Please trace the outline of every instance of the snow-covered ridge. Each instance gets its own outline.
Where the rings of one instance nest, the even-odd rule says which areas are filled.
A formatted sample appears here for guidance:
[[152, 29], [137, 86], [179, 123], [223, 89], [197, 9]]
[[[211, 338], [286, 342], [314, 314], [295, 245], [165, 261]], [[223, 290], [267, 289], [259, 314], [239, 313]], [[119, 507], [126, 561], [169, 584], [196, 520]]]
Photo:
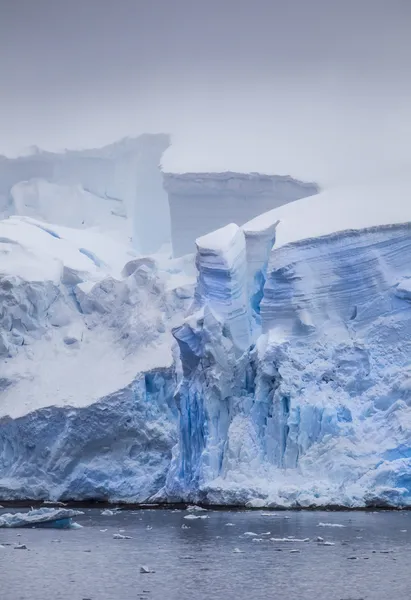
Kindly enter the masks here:
[[[136, 256], [130, 249], [96, 232], [51, 226], [23, 217], [13, 217], [0, 222], [0, 251], [1, 337], [2, 375], [4, 383], [0, 407], [0, 414], [20, 414], [43, 406], [65, 404], [83, 405], [91, 403], [127, 385], [139, 372], [173, 365], [170, 331], [177, 313], [184, 310], [190, 296], [191, 279], [170, 263], [170, 273], [163, 261]], [[50, 372], [50, 360], [54, 366]]]
[[272, 222], [279, 220], [279, 225], [276, 231], [276, 248], [286, 244], [348, 230], [359, 230], [379, 226], [406, 222], [410, 219], [411, 191], [411, 184], [408, 180], [402, 181], [377, 183], [368, 185], [345, 186], [327, 190], [308, 198], [303, 198], [296, 203], [290, 203], [258, 216], [243, 227], [249, 232], [259, 232]]

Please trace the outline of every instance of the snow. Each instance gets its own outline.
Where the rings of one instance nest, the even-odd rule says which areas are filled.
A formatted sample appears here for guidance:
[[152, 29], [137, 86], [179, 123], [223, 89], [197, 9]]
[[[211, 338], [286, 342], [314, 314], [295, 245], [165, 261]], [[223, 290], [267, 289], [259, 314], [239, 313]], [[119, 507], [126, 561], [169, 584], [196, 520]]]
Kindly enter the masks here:
[[15, 274], [27, 281], [51, 281], [55, 283], [64, 277], [64, 269], [68, 270], [74, 275], [96, 281], [101, 279], [110, 273], [114, 276], [119, 277], [125, 262], [136, 255], [133, 250], [125, 245], [115, 241], [94, 230], [81, 230], [56, 226], [49, 227], [40, 221], [25, 217], [11, 217], [0, 222], [0, 247], [2, 251], [0, 257], [0, 273], [11, 275]]
[[237, 233], [238, 227], [236, 224], [232, 223], [224, 227], [214, 231], [204, 236], [197, 238], [196, 243], [198, 248], [201, 248], [204, 253], [208, 251], [213, 252], [228, 250], [232, 240]]
[[[290, 203], [261, 215], [250, 221], [243, 226], [244, 231], [255, 234], [271, 227], [275, 228], [277, 248], [306, 239], [329, 235], [335, 232], [347, 230], [360, 230], [384, 225], [404, 223], [411, 220], [411, 182], [407, 180], [401, 183], [396, 182], [340, 187], [321, 192], [317, 195], [302, 199], [294, 203]], [[278, 227], [273, 226], [278, 220]]]
[[[0, 222], [1, 376], [0, 381], [0, 496], [12, 499], [93, 499], [146, 499], [161, 487], [170, 463], [172, 449], [176, 442], [177, 416], [173, 400], [176, 374], [171, 329], [182, 317], [192, 297], [193, 279], [183, 268], [193, 269], [189, 260], [168, 261], [162, 256], [149, 258], [137, 256], [125, 239], [123, 243], [92, 229], [77, 229], [49, 224], [23, 216], [13, 216]], [[128, 273], [122, 273], [128, 263]]]
[[[99, 228], [47, 223], [31, 216], [15, 215], [0, 221], [0, 498], [16, 499], [213, 503], [256, 507], [367, 506], [372, 505], [411, 506], [410, 463], [411, 405], [411, 207], [407, 183], [338, 188], [279, 207], [243, 225], [232, 222], [196, 240], [196, 255], [172, 260], [169, 245], [153, 256], [140, 255], [125, 240]], [[24, 189], [31, 199], [32, 187], [20, 186], [20, 206], [25, 206]], [[184, 519], [208, 519], [190, 512]]]

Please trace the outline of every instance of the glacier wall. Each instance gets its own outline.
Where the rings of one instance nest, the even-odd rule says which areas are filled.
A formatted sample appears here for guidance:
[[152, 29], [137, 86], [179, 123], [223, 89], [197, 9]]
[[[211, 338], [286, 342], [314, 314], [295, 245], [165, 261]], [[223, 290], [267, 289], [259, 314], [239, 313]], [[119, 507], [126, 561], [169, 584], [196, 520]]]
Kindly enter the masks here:
[[172, 449], [176, 442], [177, 420], [173, 396], [175, 385], [173, 369], [159, 369], [138, 376], [131, 384], [87, 406], [55, 406], [45, 407], [15, 419], [8, 417], [0, 418], [0, 497], [12, 500], [26, 499], [37, 500], [88, 500], [142, 502], [158, 491], [164, 484], [171, 460]]
[[95, 225], [107, 232], [114, 232], [132, 238], [135, 249], [144, 254], [156, 252], [162, 244], [170, 241], [170, 221], [168, 199], [162, 185], [162, 177], [159, 165], [162, 154], [169, 144], [169, 137], [164, 134], [147, 134], [134, 138], [127, 138], [103, 148], [59, 153], [39, 151], [31, 155], [11, 159], [0, 156], [0, 214], [2, 218], [14, 214], [41, 218], [50, 223], [84, 228]]
[[[233, 223], [197, 239], [197, 285], [182, 271], [191, 261], [157, 256], [140, 258], [96, 233], [48, 225], [21, 216], [0, 222], [0, 499], [106, 499], [112, 501], [183, 501], [254, 506], [411, 506], [411, 225], [407, 223], [352, 229], [302, 238], [294, 220], [275, 210], [240, 227]], [[300, 212], [293, 203], [283, 209]], [[311, 212], [314, 198], [305, 203]]]
[[233, 222], [241, 225], [258, 215], [281, 205], [318, 193], [318, 186], [313, 183], [306, 183], [284, 176], [270, 176], [256, 173], [246, 174], [228, 172], [224, 173], [164, 173], [164, 187], [168, 194], [171, 219], [171, 233], [174, 256], [179, 256], [193, 252], [195, 248], [194, 243], [197, 238]]
[[193, 285], [173, 261], [163, 261], [162, 256], [139, 258], [127, 248], [95, 232], [48, 225], [23, 216], [0, 221], [0, 495], [1, 499], [87, 499], [145, 501], [164, 486], [178, 434], [178, 415], [174, 399], [177, 375], [174, 363], [171, 328], [180, 322], [192, 298]]
[[[204, 295], [202, 281], [210, 268], [201, 260], [202, 242], [198, 250], [198, 295], [192, 312], [174, 333], [179, 344], [183, 375], [179, 383], [177, 395], [180, 418], [180, 443], [175, 453], [165, 489], [168, 497], [226, 504], [301, 506], [341, 505], [350, 506], [379, 505], [402, 506], [411, 504], [411, 411], [410, 407], [411, 305], [411, 225], [406, 224], [342, 232], [271, 248], [264, 261], [264, 248], [272, 231], [264, 231], [258, 253], [253, 245], [258, 238], [255, 231], [249, 240], [249, 256], [261, 256], [254, 280], [249, 273], [242, 284], [255, 292], [257, 281], [261, 281], [260, 322], [255, 321], [255, 304], [251, 294], [248, 308], [238, 316], [250, 324], [253, 333], [250, 346], [240, 353], [225, 306], [235, 302], [228, 285], [222, 287], [216, 278], [213, 289]], [[214, 265], [226, 264], [225, 277], [236, 279], [236, 272], [217, 236], [214, 240]], [[221, 296], [216, 304], [213, 294], [216, 289]]]

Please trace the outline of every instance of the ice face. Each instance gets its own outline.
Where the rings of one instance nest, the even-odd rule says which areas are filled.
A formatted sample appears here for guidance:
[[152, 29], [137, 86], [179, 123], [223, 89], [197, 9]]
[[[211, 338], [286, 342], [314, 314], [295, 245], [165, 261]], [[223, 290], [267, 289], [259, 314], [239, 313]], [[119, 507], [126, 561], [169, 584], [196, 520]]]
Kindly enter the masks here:
[[288, 177], [272, 176], [256, 173], [243, 173], [221, 172], [176, 174], [165, 172], [164, 177], [164, 186], [167, 191], [170, 209], [173, 251], [176, 257], [195, 251], [195, 239], [209, 232], [226, 226], [233, 222], [241, 225], [259, 214], [274, 208], [318, 193], [318, 186], [312, 183], [305, 183]]
[[[411, 356], [411, 214], [403, 196], [392, 198], [392, 223], [387, 222], [388, 208], [373, 210], [376, 195], [347, 197], [341, 191], [340, 219], [322, 203], [338, 196], [317, 196], [301, 202], [299, 209], [290, 204], [239, 227], [233, 223], [197, 240], [197, 279], [195, 288], [184, 271], [191, 260], [177, 261], [158, 256], [144, 258], [110, 251], [98, 236], [83, 238], [84, 232], [15, 217], [0, 225], [1, 260], [2, 330], [0, 340], [0, 496], [6, 498], [51, 498], [96, 498], [127, 501], [178, 500], [252, 506], [411, 505], [411, 421], [410, 416]], [[368, 209], [370, 227], [363, 228]], [[350, 211], [356, 205], [358, 224]], [[338, 222], [350, 227], [341, 232]]]
[[163, 485], [170, 465], [172, 449], [177, 440], [176, 415], [172, 402], [175, 385], [173, 369], [162, 369], [138, 376], [130, 385], [86, 406], [52, 406], [33, 411], [16, 419], [4, 418], [0, 421], [0, 494], [2, 498], [15, 499], [61, 499], [74, 500], [95, 499], [117, 501], [142, 502], [158, 491]]
[[[175, 335], [179, 343], [184, 376], [179, 386], [180, 444], [167, 483], [170, 494], [209, 502], [260, 505], [308, 506], [333, 504], [360, 506], [370, 503], [409, 505], [411, 501], [409, 402], [409, 359], [411, 348], [411, 315], [408, 289], [410, 280], [411, 238], [409, 225], [382, 225], [363, 230], [337, 232], [270, 248], [279, 227], [274, 210], [258, 227], [253, 223], [243, 228], [249, 249], [245, 254], [249, 304], [242, 317], [252, 323], [252, 344], [240, 354], [227, 312], [215, 310], [214, 288], [202, 286], [203, 248], [208, 247], [207, 259], [218, 269], [223, 262], [228, 264], [233, 245], [223, 244], [220, 238], [233, 239], [234, 229], [199, 240], [199, 275], [195, 308], [202, 305], [202, 311], [190, 315]], [[212, 240], [219, 251], [209, 252]]]
[[54, 153], [40, 151], [33, 155], [9, 159], [0, 156], [0, 216], [20, 215], [29, 216], [54, 224], [80, 228], [95, 227], [118, 240], [132, 239], [135, 250], [141, 253], [155, 253], [161, 245], [170, 241], [170, 220], [167, 196], [162, 186], [162, 177], [159, 166], [161, 156], [169, 143], [168, 135], [158, 134], [128, 138], [100, 149]]

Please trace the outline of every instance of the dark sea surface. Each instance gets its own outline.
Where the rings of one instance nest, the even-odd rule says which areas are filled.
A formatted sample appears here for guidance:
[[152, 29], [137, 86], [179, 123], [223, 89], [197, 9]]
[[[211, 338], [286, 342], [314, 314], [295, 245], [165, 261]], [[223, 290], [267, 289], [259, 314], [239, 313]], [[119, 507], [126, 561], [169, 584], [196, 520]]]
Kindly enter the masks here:
[[[276, 599], [293, 600], [411, 600], [411, 512], [317, 512], [223, 511], [192, 512], [181, 510], [123, 510], [112, 516], [103, 516], [100, 509], [86, 509], [84, 514], [76, 519], [84, 528], [64, 531], [48, 529], [0, 529], [0, 588], [0, 600], [228, 600]], [[140, 566], [146, 566], [155, 573], [140, 573]], [[326, 545], [315, 540], [319, 536], [335, 545]], [[113, 535], [120, 533], [133, 539], [114, 539]], [[14, 549], [15, 543], [27, 545], [28, 550]], [[189, 515], [209, 517], [205, 519], [185, 519]], [[293, 537], [303, 541], [271, 541]], [[319, 523], [343, 525], [343, 527], [319, 526]]]

